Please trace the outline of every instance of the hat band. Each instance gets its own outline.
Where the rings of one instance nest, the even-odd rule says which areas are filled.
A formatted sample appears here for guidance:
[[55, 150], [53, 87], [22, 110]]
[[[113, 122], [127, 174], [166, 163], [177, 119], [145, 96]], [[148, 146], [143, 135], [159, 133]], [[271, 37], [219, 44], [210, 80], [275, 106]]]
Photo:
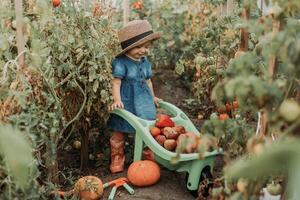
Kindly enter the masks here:
[[125, 41], [121, 42], [121, 46], [123, 50], [124, 49], [138, 41], [143, 38], [153, 33], [154, 33], [152, 29], [151, 31], [145, 32], [141, 34], [129, 39]]

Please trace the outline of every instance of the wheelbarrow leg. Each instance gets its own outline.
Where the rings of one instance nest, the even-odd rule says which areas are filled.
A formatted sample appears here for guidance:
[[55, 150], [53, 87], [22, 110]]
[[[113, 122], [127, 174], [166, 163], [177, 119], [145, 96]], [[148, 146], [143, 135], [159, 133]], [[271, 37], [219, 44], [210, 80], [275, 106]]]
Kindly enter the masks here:
[[205, 165], [204, 164], [204, 163], [199, 160], [195, 160], [191, 162], [191, 166], [188, 177], [187, 181], [187, 188], [190, 190], [196, 190], [198, 189], [198, 185], [201, 173], [202, 170]]
[[138, 134], [140, 133], [135, 133], [135, 140], [134, 155], [134, 161], [137, 161], [142, 159], [142, 155], [143, 147], [144, 147], [142, 137]]

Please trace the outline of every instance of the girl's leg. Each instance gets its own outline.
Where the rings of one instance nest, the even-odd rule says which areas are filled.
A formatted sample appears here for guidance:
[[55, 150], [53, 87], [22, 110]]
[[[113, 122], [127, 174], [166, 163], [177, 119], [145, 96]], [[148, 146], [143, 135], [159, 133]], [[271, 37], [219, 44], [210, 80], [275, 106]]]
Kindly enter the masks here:
[[110, 167], [111, 173], [113, 173], [122, 172], [124, 169], [125, 155], [124, 155], [125, 137], [124, 133], [120, 132], [114, 131], [110, 139], [111, 151], [111, 162]]

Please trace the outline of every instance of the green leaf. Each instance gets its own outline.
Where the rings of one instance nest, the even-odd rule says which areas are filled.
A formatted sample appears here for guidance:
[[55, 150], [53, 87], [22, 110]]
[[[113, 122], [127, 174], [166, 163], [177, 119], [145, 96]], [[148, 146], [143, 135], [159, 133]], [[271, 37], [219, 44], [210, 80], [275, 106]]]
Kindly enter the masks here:
[[74, 43], [75, 42], [75, 38], [71, 35], [69, 35], [68, 38], [68, 42], [70, 43]]
[[99, 86], [99, 81], [97, 80], [95, 80], [93, 84], [93, 91], [96, 92], [97, 92], [97, 90]]
[[183, 62], [181, 60], [176, 64], [175, 71], [176, 73], [180, 75], [185, 71]]
[[293, 167], [295, 162], [299, 162], [300, 160], [299, 154], [300, 150], [300, 141], [292, 142], [275, 142], [268, 147], [261, 155], [254, 156], [249, 158], [244, 157], [234, 162], [226, 168], [225, 172], [227, 177], [231, 179], [232, 178], [236, 178], [240, 177], [252, 179], [261, 178], [266, 176], [280, 173], [285, 172]]
[[8, 171], [13, 177], [17, 185], [23, 189], [28, 188], [31, 179], [30, 172], [33, 168], [34, 159], [33, 159], [31, 146], [29, 145], [28, 141], [25, 137], [24, 134], [10, 126], [0, 126], [0, 152], [5, 158], [6, 165], [8, 166]]
[[9, 48], [9, 44], [4, 35], [0, 35], [0, 50], [4, 51], [8, 49]]
[[95, 78], [96, 80], [96, 70], [95, 69], [91, 67], [89, 70], [89, 81], [92, 82]]

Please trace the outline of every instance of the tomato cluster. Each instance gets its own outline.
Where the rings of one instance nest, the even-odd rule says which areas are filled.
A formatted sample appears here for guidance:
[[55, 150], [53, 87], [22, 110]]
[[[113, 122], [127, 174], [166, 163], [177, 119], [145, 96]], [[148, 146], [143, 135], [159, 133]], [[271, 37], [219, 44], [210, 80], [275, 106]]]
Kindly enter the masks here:
[[134, 2], [132, 5], [132, 8], [135, 9], [139, 10], [143, 10], [143, 2], [141, 1], [136, 1], [138, 2]]

